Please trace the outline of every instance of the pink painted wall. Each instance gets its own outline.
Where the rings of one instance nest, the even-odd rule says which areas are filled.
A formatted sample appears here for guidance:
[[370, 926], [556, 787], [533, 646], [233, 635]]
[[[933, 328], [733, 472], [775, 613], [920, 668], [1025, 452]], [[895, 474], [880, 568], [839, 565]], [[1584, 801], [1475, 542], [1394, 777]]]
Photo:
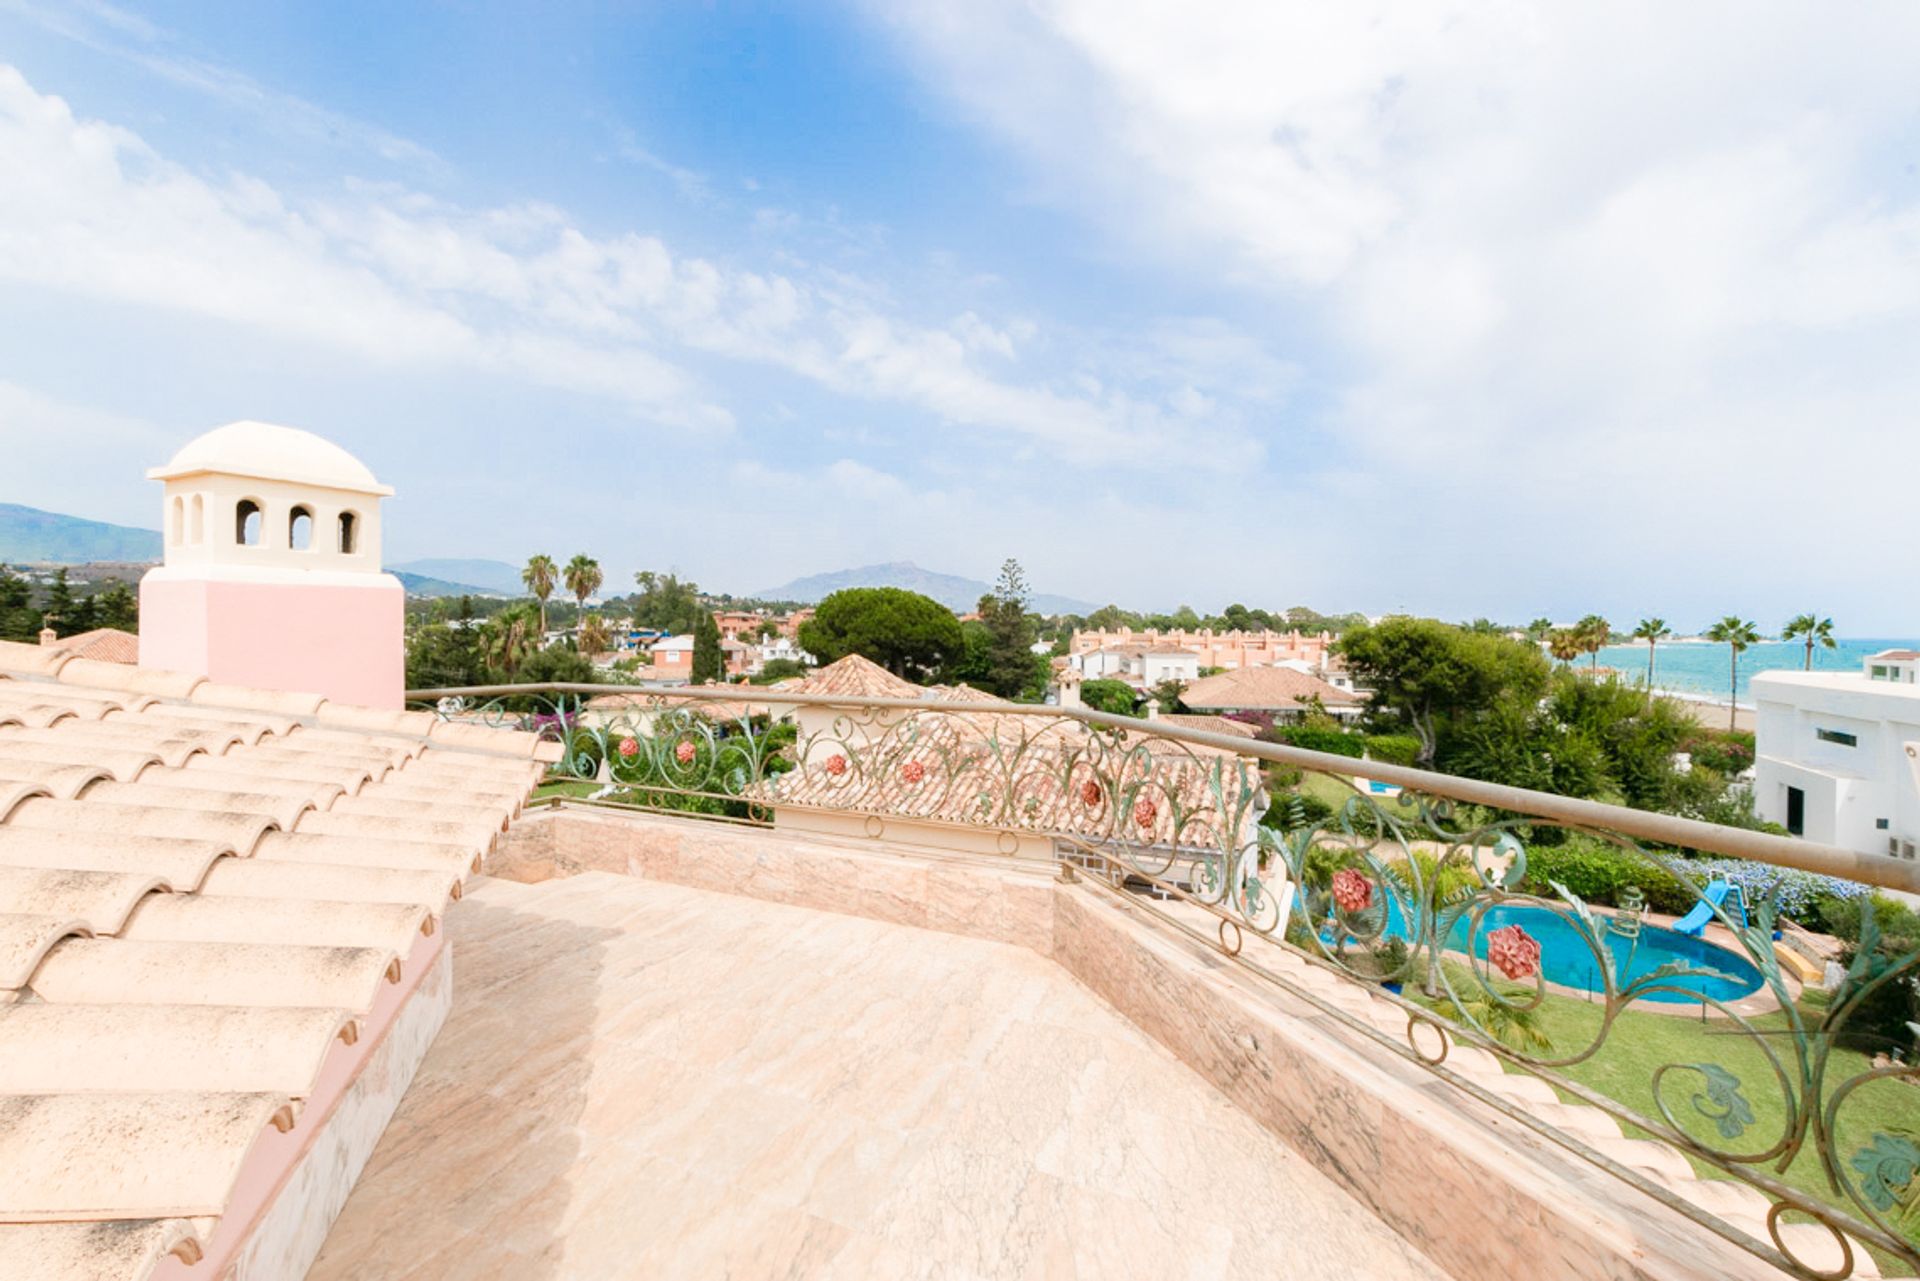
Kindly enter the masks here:
[[141, 582], [140, 665], [203, 674], [217, 682], [319, 694], [337, 701], [383, 708], [400, 708], [404, 689], [404, 590], [391, 578], [370, 575], [368, 583], [348, 585], [167, 578], [158, 570]]

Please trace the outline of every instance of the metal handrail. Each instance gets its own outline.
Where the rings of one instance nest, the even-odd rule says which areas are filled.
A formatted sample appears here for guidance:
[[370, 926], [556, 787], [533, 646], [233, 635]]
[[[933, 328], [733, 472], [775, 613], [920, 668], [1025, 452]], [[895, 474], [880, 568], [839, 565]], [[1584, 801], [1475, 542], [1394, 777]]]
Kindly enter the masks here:
[[941, 710], [968, 715], [1011, 715], [1070, 719], [1093, 726], [1150, 735], [1246, 757], [1354, 778], [1375, 780], [1433, 796], [1582, 827], [1602, 828], [1664, 846], [1685, 847], [1920, 894], [1920, 864], [1810, 841], [1414, 768], [1253, 740], [1088, 709], [1004, 702], [941, 703], [937, 700], [809, 694], [758, 687], [643, 687], [569, 683], [493, 685], [407, 691], [408, 702], [447, 698], [491, 698], [558, 693], [586, 698], [626, 694], [669, 700], [682, 699], [889, 710]]

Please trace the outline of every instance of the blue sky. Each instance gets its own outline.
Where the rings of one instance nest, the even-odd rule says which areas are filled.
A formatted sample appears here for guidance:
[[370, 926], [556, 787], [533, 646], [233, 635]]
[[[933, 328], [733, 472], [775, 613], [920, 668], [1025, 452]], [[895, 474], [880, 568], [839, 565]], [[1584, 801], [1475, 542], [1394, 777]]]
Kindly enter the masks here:
[[618, 582], [639, 567], [674, 567], [715, 588], [746, 592], [806, 573], [895, 558], [984, 578], [1013, 554], [1043, 590], [1140, 606], [1252, 604], [1505, 617], [1662, 614], [1684, 628], [1736, 611], [1767, 625], [1814, 607], [1855, 635], [1920, 632], [1910, 581], [1920, 533], [1920, 109], [1910, 88], [1920, 15], [1912, 6], [1417, 6], [876, 0], [842, 5], [107, 4], [0, 0], [0, 499], [152, 526], [160, 499], [141, 473], [201, 430], [244, 416], [303, 426], [344, 443], [391, 483], [390, 556], [596, 554]]

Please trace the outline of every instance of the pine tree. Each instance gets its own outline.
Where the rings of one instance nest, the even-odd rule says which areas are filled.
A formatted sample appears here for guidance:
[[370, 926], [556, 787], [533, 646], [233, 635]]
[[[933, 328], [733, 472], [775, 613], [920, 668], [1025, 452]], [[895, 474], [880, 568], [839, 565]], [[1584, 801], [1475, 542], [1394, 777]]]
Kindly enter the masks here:
[[992, 692], [1006, 698], [1018, 697], [1034, 683], [1037, 664], [1032, 648], [1036, 631], [1027, 612], [1029, 588], [1018, 560], [1010, 558], [1003, 563], [995, 589], [979, 601], [981, 620], [990, 634], [985, 683]]
[[69, 582], [67, 569], [63, 566], [57, 569], [49, 591], [44, 611], [46, 624], [54, 628], [58, 635], [65, 637], [83, 629], [75, 626], [76, 601]]
[[693, 683], [701, 684], [724, 679], [724, 660], [719, 629], [711, 611], [702, 609], [695, 622], [691, 678]]

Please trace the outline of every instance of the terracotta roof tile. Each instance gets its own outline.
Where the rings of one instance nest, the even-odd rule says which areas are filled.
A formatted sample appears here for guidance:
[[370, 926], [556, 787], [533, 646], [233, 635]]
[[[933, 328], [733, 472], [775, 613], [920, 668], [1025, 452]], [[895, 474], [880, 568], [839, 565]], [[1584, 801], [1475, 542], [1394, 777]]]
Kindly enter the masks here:
[[48, 647], [75, 657], [127, 665], [137, 664], [139, 659], [139, 643], [137, 634], [114, 628], [98, 628], [61, 638]]
[[533, 735], [445, 725], [424, 714], [335, 706], [315, 697], [213, 685], [202, 679], [0, 643], [0, 1170], [0, 1277], [133, 1281], [170, 1253], [189, 1261], [227, 1207], [240, 1166], [268, 1124], [298, 1127], [298, 1103], [391, 982], [544, 771]]
[[892, 674], [879, 665], [857, 654], [851, 654], [817, 669], [794, 688], [794, 692], [851, 697], [921, 698], [927, 694], [927, 690]]
[[1181, 701], [1191, 708], [1255, 709], [1293, 711], [1316, 697], [1328, 708], [1359, 706], [1364, 700], [1350, 691], [1340, 689], [1303, 672], [1283, 667], [1248, 667], [1204, 677], [1187, 685], [1181, 694]]

